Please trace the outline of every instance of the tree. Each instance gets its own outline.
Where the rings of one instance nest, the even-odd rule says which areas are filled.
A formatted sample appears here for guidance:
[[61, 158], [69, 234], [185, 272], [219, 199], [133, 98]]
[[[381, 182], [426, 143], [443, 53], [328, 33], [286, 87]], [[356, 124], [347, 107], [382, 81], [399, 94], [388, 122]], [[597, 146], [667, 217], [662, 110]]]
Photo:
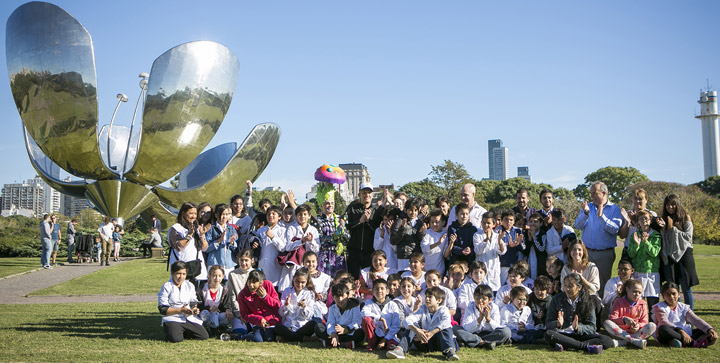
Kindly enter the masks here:
[[589, 174], [585, 178], [585, 183], [579, 185], [575, 188], [574, 193], [577, 198], [581, 200], [589, 200], [589, 189], [592, 183], [596, 181], [602, 181], [608, 186], [608, 196], [610, 200], [617, 203], [625, 197], [629, 196], [626, 189], [633, 184], [648, 181], [649, 179], [637, 169], [632, 167], [605, 167]]
[[253, 191], [252, 195], [254, 207], [255, 205], [256, 207], [261, 199], [269, 199], [272, 205], [280, 206], [281, 196], [285, 193], [284, 191], [266, 190], [262, 190], [258, 191]]
[[459, 202], [459, 190], [463, 184], [471, 182], [472, 179], [463, 164], [453, 162], [445, 159], [444, 164], [431, 166], [430, 179], [441, 191], [445, 195], [450, 199], [452, 205]]
[[419, 197], [424, 199], [428, 201], [432, 205], [437, 197], [444, 194], [442, 193], [445, 192], [434, 183], [427, 178], [426, 178], [418, 182], [410, 182], [406, 184], [399, 188], [399, 192], [400, 191], [405, 193], [411, 197], [415, 198]]
[[712, 196], [716, 197], [720, 197], [720, 176], [711, 176], [703, 181], [693, 184], [698, 187], [706, 193]]

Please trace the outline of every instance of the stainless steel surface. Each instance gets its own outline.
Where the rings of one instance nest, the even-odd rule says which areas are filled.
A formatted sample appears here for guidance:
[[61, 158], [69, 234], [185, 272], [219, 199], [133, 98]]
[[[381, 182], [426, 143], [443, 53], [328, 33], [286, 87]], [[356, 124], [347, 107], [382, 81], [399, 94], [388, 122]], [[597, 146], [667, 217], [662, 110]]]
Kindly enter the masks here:
[[[170, 205], [179, 206], [186, 201], [200, 202], [207, 201], [212, 204], [221, 203], [228, 203], [231, 196], [244, 190], [244, 181], [249, 180], [254, 181], [263, 171], [271, 159], [278, 144], [280, 136], [280, 130], [277, 125], [270, 123], [264, 123], [254, 127], [248, 136], [237, 150], [233, 156], [214, 178], [192, 189], [172, 189], [156, 186], [154, 190], [161, 200]], [[198, 172], [202, 173], [203, 164], [194, 164], [192, 170], [183, 171], [183, 173], [190, 174]]]
[[23, 127], [26, 149], [32, 165], [44, 181], [53, 188], [63, 193], [79, 198], [84, 198], [85, 186], [85, 181], [65, 181], [60, 179], [60, 167], [48, 158], [44, 154], [37, 144], [30, 138], [25, 128]]
[[188, 165], [208, 144], [219, 128], [230, 105], [238, 76], [239, 68], [238, 60], [230, 50], [219, 44], [207, 41], [197, 41], [183, 44], [171, 49], [155, 60], [150, 75], [146, 101], [143, 112], [142, 131], [137, 159], [125, 177], [138, 183], [156, 185], [170, 179]]
[[29, 134], [46, 156], [69, 173], [86, 178], [99, 179], [113, 177], [113, 173], [105, 167], [98, 150], [97, 135], [98, 110], [96, 92], [97, 86], [93, 48], [90, 34], [76, 19], [62, 9], [54, 5], [40, 2], [31, 2], [18, 7], [8, 19], [6, 31], [6, 56], [12, 94], [18, 111]]
[[92, 202], [95, 206], [105, 214], [114, 217], [130, 218], [137, 215], [158, 202], [158, 197], [154, 194], [145, 186], [129, 182], [123, 182], [119, 180], [101, 180], [87, 185], [86, 198]]
[[[97, 84], [92, 39], [86, 29], [63, 9], [49, 3], [31, 2], [18, 7], [7, 21], [6, 54], [12, 94], [24, 125], [23, 129], [28, 156], [41, 178], [54, 188], [66, 194], [87, 198], [92, 207], [113, 218], [128, 219], [140, 214], [155, 213], [167, 226], [173, 223], [176, 208], [186, 201], [226, 202], [243, 188], [245, 179], [255, 181], [268, 164], [279, 141], [280, 129], [274, 124], [257, 125], [237, 150], [234, 143], [220, 145], [198, 156], [217, 132], [229, 108], [239, 73], [239, 62], [230, 50], [219, 44], [207, 41], [190, 42], [170, 49], [154, 61], [150, 75], [141, 72], [141, 91], [130, 128], [113, 124], [117, 106], [109, 124], [103, 126], [98, 134]], [[152, 188], [179, 173], [181, 177], [180, 189]], [[60, 168], [85, 180], [69, 182], [60, 179]], [[135, 126], [135, 117], [142, 106], [142, 130]], [[118, 94], [118, 105], [127, 101], [127, 96]]]

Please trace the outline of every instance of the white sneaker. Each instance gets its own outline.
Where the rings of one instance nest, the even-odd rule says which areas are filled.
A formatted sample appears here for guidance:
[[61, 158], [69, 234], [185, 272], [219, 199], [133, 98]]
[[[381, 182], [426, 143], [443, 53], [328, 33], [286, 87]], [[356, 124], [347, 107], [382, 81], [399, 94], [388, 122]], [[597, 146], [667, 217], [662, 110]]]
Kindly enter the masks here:
[[405, 355], [403, 350], [402, 347], [398, 346], [397, 347], [391, 350], [387, 351], [386, 356], [387, 359], [405, 359]]
[[647, 346], [647, 340], [641, 339], [635, 339], [630, 343], [634, 346], [641, 349], [645, 349]]

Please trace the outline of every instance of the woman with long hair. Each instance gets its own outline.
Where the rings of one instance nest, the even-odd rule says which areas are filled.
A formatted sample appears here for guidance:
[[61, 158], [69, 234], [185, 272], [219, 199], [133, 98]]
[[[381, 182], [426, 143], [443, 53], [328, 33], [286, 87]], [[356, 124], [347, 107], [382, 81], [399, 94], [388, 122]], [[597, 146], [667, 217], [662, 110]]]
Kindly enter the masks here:
[[186, 202], [181, 206], [176, 219], [176, 223], [168, 230], [168, 239], [171, 249], [169, 263], [171, 265], [176, 261], [190, 262], [191, 261], [199, 260], [201, 264], [199, 275], [192, 277], [188, 277], [188, 280], [195, 283], [198, 281], [207, 280], [207, 270], [202, 252], [207, 251], [208, 245], [205, 235], [211, 225], [205, 227], [199, 224], [197, 217], [198, 208], [193, 202]]
[[699, 284], [693, 253], [693, 224], [690, 215], [685, 211], [676, 195], [672, 194], [666, 197], [663, 203], [662, 217], [657, 221], [663, 236], [663, 242], [660, 256], [663, 264], [664, 277], [665, 281], [673, 282], [681, 286], [684, 298], [684, 303], [690, 306], [690, 310], [694, 308], [694, 299], [691, 287]]
[[600, 288], [600, 282], [599, 271], [596, 265], [592, 262], [590, 262], [585, 244], [580, 240], [574, 240], [569, 244], [566, 256], [567, 262], [563, 268], [561, 274], [561, 281], [564, 281], [565, 277], [572, 273], [577, 273], [580, 277], [583, 284], [590, 295], [597, 295]]

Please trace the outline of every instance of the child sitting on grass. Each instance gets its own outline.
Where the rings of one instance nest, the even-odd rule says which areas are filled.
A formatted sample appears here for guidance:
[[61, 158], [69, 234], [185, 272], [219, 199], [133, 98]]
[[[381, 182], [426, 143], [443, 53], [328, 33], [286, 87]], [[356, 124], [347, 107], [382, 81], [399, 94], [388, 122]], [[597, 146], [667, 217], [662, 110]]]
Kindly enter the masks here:
[[653, 320], [658, 326], [655, 337], [660, 344], [676, 348], [685, 347], [706, 347], [714, 344], [718, 338], [718, 334], [713, 327], [697, 316], [690, 308], [688, 304], [679, 302], [679, 288], [677, 284], [670, 282], [666, 282], [661, 289], [661, 294], [664, 300], [653, 307]]
[[335, 303], [329, 309], [327, 316], [327, 324], [317, 324], [315, 328], [315, 333], [323, 342], [323, 346], [328, 347], [342, 347], [353, 349], [360, 346], [365, 336], [361, 328], [362, 318], [360, 303], [356, 298], [352, 297], [350, 290], [346, 283], [338, 283], [332, 286], [332, 295]]
[[228, 289], [222, 284], [225, 274], [222, 267], [218, 265], [212, 265], [209, 271], [208, 280], [198, 294], [198, 299], [200, 302], [200, 316], [205, 326], [216, 336], [218, 332], [219, 328], [225, 328], [233, 321], [232, 302], [228, 293]]
[[457, 326], [453, 329], [459, 343], [464, 344], [469, 347], [483, 347], [492, 351], [498, 345], [511, 341], [511, 330], [507, 327], [501, 325], [499, 309], [497, 305], [492, 302], [493, 294], [492, 289], [487, 285], [478, 285], [473, 292], [473, 297], [474, 301], [467, 307], [463, 316], [461, 325]]
[[618, 345], [624, 345], [629, 343], [636, 347], [643, 349], [647, 346], [647, 338], [653, 334], [656, 328], [655, 324], [648, 321], [648, 308], [646, 302], [641, 298], [643, 291], [642, 283], [639, 280], [631, 279], [625, 282], [619, 296], [615, 300], [610, 311], [609, 318], [604, 322], [604, 326], [609, 335], [618, 340]]
[[286, 341], [301, 341], [305, 338], [313, 335], [316, 322], [313, 318], [316, 304], [324, 308], [323, 302], [316, 302], [316, 298], [312, 281], [309, 276], [307, 269], [301, 268], [295, 272], [292, 282], [293, 286], [289, 287], [283, 291], [281, 298], [281, 306], [279, 312], [282, 319], [282, 324], [278, 324], [275, 328], [278, 339], [282, 338]]
[[275, 327], [280, 321], [279, 309], [280, 303], [277, 293], [269, 280], [266, 280], [264, 273], [260, 270], [252, 270], [248, 276], [246, 286], [240, 293], [237, 299], [242, 320], [250, 324], [253, 330], [245, 335], [242, 339], [255, 342], [275, 341]]
[[372, 298], [367, 300], [362, 310], [362, 327], [367, 340], [367, 350], [380, 349], [392, 350], [399, 344], [397, 334], [401, 330], [400, 308], [397, 303], [392, 302], [388, 294], [388, 283], [383, 279], [376, 279], [373, 284], [372, 293]]
[[441, 351], [447, 360], [460, 360], [456, 353], [451, 322], [451, 317], [448, 309], [442, 305], [446, 293], [438, 287], [430, 287], [425, 292], [425, 304], [420, 307], [417, 311], [406, 318], [404, 324], [407, 330], [400, 340], [400, 345], [396, 348], [387, 352], [386, 357], [403, 359], [408, 351], [411, 347], [423, 351]]
[[175, 343], [183, 341], [184, 338], [192, 339], [205, 340], [209, 338], [208, 333], [202, 325], [202, 320], [196, 315], [200, 313], [198, 306], [197, 295], [193, 284], [186, 280], [186, 273], [187, 271], [185, 263], [181, 261], [177, 261], [171, 265], [171, 279], [163, 285], [158, 294], [158, 308], [162, 316], [162, 325], [165, 333], [166, 341]]
[[512, 335], [512, 340], [514, 343], [527, 344], [532, 344], [534, 341], [543, 337], [544, 331], [535, 329], [531, 310], [527, 305], [528, 295], [524, 286], [517, 286], [512, 288], [509, 294], [510, 302], [500, 307], [500, 317], [501, 325], [510, 328]]

